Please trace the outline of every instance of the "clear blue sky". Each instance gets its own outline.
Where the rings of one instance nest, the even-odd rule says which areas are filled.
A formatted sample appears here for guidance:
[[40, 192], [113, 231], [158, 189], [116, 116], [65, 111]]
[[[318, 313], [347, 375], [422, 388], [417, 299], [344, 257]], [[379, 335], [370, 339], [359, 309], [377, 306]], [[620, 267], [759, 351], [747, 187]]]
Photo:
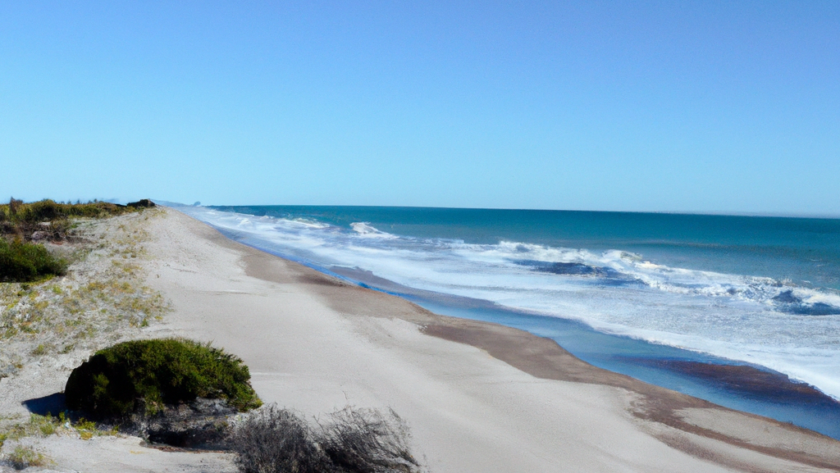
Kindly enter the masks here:
[[152, 1], [35, 1], [0, 2], [0, 199], [153, 198], [210, 204], [334, 204], [812, 214], [840, 214], [840, 1], [491, 2], [427, 1], [266, 2]]

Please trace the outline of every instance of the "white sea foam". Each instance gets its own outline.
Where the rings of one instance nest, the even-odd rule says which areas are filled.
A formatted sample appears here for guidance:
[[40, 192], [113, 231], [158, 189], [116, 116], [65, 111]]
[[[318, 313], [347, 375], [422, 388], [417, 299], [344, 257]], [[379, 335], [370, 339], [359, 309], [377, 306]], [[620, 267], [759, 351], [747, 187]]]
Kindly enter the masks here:
[[244, 215], [198, 207], [186, 207], [182, 210], [219, 228], [233, 232], [258, 246], [324, 266], [337, 265], [360, 268], [392, 281], [415, 288], [487, 300], [516, 309], [583, 321], [600, 330], [766, 366], [813, 385], [840, 400], [840, 316], [796, 315], [823, 303], [827, 307], [840, 307], [839, 294], [804, 288], [773, 279], [670, 267], [645, 260], [639, 255], [618, 250], [601, 252], [506, 241], [490, 245], [471, 244], [456, 240], [408, 238], [390, 234], [363, 222], [352, 223], [351, 231], [319, 222]]
[[394, 239], [398, 238], [397, 236], [381, 231], [373, 227], [369, 224], [364, 222], [355, 222], [350, 224], [351, 228], [360, 236], [368, 238]]

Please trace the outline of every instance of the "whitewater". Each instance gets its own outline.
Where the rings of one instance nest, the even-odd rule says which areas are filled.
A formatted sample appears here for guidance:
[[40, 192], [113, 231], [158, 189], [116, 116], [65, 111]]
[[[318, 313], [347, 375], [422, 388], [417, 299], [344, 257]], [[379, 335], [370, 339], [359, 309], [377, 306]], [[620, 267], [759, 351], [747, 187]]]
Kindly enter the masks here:
[[466, 242], [462, 239], [398, 234], [364, 220], [339, 224], [320, 219], [291, 216], [256, 215], [197, 206], [178, 206], [180, 210], [250, 245], [326, 270], [357, 269], [410, 288], [486, 301], [520, 312], [580, 321], [600, 331], [766, 367], [816, 387], [836, 399], [840, 399], [840, 297], [836, 289], [812, 286], [788, 279], [675, 267], [623, 248], [602, 249], [572, 248], [525, 241]]

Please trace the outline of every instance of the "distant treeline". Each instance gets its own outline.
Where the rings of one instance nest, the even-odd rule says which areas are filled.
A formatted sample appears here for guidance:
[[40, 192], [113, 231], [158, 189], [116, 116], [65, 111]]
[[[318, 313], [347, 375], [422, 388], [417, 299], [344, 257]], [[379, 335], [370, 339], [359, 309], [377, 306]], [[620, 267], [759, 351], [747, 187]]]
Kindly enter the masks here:
[[13, 224], [22, 223], [28, 223], [32, 224], [76, 217], [101, 218], [117, 215], [147, 207], [155, 207], [154, 203], [146, 199], [124, 205], [97, 201], [70, 203], [62, 203], [47, 199], [37, 202], [27, 203], [11, 198], [9, 204], [0, 204], [0, 222], [9, 222]]

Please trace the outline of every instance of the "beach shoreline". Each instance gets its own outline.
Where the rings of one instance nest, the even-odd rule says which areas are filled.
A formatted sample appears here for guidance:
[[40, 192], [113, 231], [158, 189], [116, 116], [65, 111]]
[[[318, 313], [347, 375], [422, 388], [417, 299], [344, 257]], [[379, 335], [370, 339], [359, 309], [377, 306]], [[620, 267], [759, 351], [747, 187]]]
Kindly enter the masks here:
[[499, 323], [549, 337], [588, 363], [730, 407], [788, 422], [840, 439], [840, 402], [821, 402], [819, 406], [796, 401], [784, 403], [703, 378], [691, 377], [664, 364], [634, 362], [634, 358], [743, 365], [787, 376], [792, 383], [809, 384], [834, 400], [840, 399], [835, 373], [838, 359], [836, 349], [837, 317], [823, 314], [840, 312], [840, 301], [835, 290], [839, 248], [826, 237], [840, 230], [836, 223], [736, 218], [715, 222], [723, 227], [710, 233], [698, 230], [707, 227], [703, 216], [611, 215], [582, 212], [546, 212], [537, 218], [529, 211], [371, 207], [280, 206], [208, 207], [173, 204], [174, 208], [212, 226], [231, 239], [361, 285], [398, 295], [440, 314]]
[[[376, 326], [378, 331], [397, 320], [410, 323], [421, 335], [422, 350], [434, 353], [439, 342], [431, 342], [428, 336], [468, 346], [472, 356], [457, 365], [473, 362], [477, 351], [514, 369], [519, 377], [551, 381], [579, 387], [606, 389], [614, 399], [621, 399], [622, 420], [636, 427], [638, 436], [648, 436], [668, 448], [688, 455], [697, 460], [746, 471], [773, 471], [773, 461], [798, 463], [816, 468], [840, 469], [840, 442], [810, 431], [761, 417], [729, 410], [695, 398], [593, 367], [575, 358], [554, 342], [519, 330], [493, 324], [437, 315], [395, 296], [353, 285], [315, 270], [232, 241], [202, 223], [190, 221], [191, 230], [200, 233], [205, 240], [238, 254], [245, 275], [280, 287], [297, 286], [314, 296], [352, 325], [365, 327]], [[757, 434], [744, 433], [742, 425], [751, 425]], [[423, 454], [431, 455], [430, 446], [418, 445]], [[172, 213], [176, 219], [187, 217]], [[254, 385], [260, 390], [258, 379]], [[399, 350], [391, 344], [390, 350]]]
[[[755, 472], [796, 471], [840, 471], [840, 442], [801, 428], [733, 410], [591, 366], [569, 354], [554, 341], [502, 325], [438, 315], [396, 296], [361, 287], [231, 240], [208, 225], [172, 209], [165, 209], [146, 226], [151, 239], [143, 243], [147, 255], [141, 262], [148, 285], [166, 296], [171, 308], [160, 323], [151, 324], [133, 338], [184, 337], [210, 343], [242, 358], [251, 370], [252, 384], [264, 402], [288, 408], [314, 419], [349, 405], [394, 410], [411, 427], [413, 451], [430, 472], [610, 471], [740, 471]], [[148, 471], [149, 465], [179, 465], [190, 471], [236, 471], [228, 455], [211, 453], [157, 452], [146, 456], [136, 437], [98, 438], [91, 442], [54, 436], [26, 441], [55, 460], [54, 471]], [[45, 385], [58, 386], [70, 367], [45, 379]]]
[[[760, 366], [697, 353], [595, 330], [582, 322], [512, 310], [487, 301], [420, 290], [398, 284], [357, 268], [331, 267], [325, 273], [335, 274], [355, 284], [401, 297], [437, 314], [507, 326], [553, 340], [565, 350], [589, 364], [658, 386], [678, 391], [734, 410], [771, 418], [784, 423], [791, 423], [840, 441], [840, 424], [836, 424], [840, 410], [840, 402], [809, 384], [794, 380], [782, 373]], [[279, 256], [284, 254], [268, 252]]]

